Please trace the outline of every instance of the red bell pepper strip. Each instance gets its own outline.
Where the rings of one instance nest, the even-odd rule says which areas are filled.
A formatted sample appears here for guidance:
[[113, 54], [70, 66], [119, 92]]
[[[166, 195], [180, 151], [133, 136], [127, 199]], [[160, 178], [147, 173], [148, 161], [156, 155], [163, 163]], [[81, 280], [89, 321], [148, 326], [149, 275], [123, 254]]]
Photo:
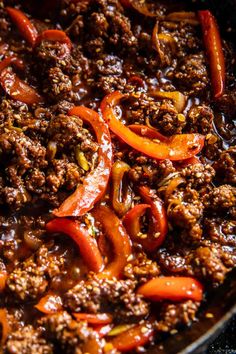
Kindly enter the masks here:
[[198, 14], [200, 21], [203, 33], [203, 37], [206, 50], [208, 55], [210, 67], [212, 87], [214, 98], [217, 99], [222, 96], [224, 92], [225, 84], [225, 62], [220, 35], [217, 23], [215, 18], [209, 10], [203, 10], [198, 12]]
[[[140, 219], [150, 207], [150, 205], [146, 204], [136, 204], [132, 209], [127, 212], [123, 219], [123, 224], [125, 227], [132, 241], [133, 241], [142, 245], [144, 240], [142, 232], [141, 233]], [[148, 237], [148, 235], [145, 236]]]
[[39, 301], [34, 307], [41, 312], [45, 314], [53, 314], [58, 312], [62, 310], [62, 301], [61, 297], [55, 294], [47, 294], [46, 296], [42, 297]]
[[135, 149], [153, 158], [158, 159], [183, 160], [191, 157], [200, 152], [204, 144], [204, 136], [197, 134], [185, 134], [175, 135], [169, 138], [167, 142], [155, 142], [145, 137], [141, 137], [133, 132], [119, 120], [114, 111], [116, 106], [124, 95], [116, 91], [106, 96], [103, 100], [101, 106], [102, 113], [105, 120], [108, 124], [113, 133], [123, 140], [126, 143]]
[[46, 224], [46, 230], [51, 233], [63, 233], [71, 237], [76, 243], [79, 247], [81, 255], [90, 270], [97, 272], [101, 271], [103, 268], [103, 260], [98, 248], [96, 241], [80, 223], [66, 218], [59, 219], [54, 219], [50, 221]]
[[0, 293], [4, 291], [6, 285], [7, 277], [7, 272], [3, 270], [3, 271], [0, 272]]
[[0, 83], [6, 93], [14, 99], [20, 101], [29, 105], [38, 104], [43, 102], [43, 97], [38, 94], [36, 90], [18, 78], [18, 76], [9, 68], [4, 68], [0, 73]]
[[50, 30], [46, 30], [41, 33], [38, 37], [36, 43], [36, 45], [38, 45], [42, 42], [41, 41], [58, 42], [59, 42], [62, 44], [66, 44], [70, 52], [72, 48], [72, 44], [70, 39], [66, 34], [65, 32], [61, 30], [51, 29]]
[[151, 128], [145, 125], [140, 125], [132, 124], [134, 125], [129, 125], [128, 128], [137, 134], [141, 136], [146, 137], [150, 139], [154, 139], [159, 140], [162, 142], [164, 142], [168, 143], [169, 138], [166, 137], [153, 128]]
[[38, 37], [38, 32], [34, 25], [32, 23], [24, 13], [18, 9], [10, 7], [6, 7], [6, 10], [8, 14], [9, 15], [21, 34], [30, 45], [33, 46], [35, 45], [37, 37]]
[[4, 344], [9, 334], [11, 329], [9, 324], [8, 317], [8, 313], [6, 309], [5, 308], [1, 308], [0, 311], [0, 321], [1, 333], [1, 337], [0, 344]]
[[132, 8], [132, 6], [130, 0], [120, 0], [120, 2], [122, 5], [123, 6], [126, 8]]
[[203, 296], [203, 288], [200, 282], [193, 278], [189, 277], [174, 277], [168, 276], [166, 277], [154, 278], [138, 288], [137, 293], [142, 295], [146, 298], [155, 301], [169, 300], [172, 301], [182, 301], [186, 300], [191, 299], [195, 301], [201, 301]]
[[116, 277], [116, 278], [120, 277], [124, 268], [127, 263], [127, 259], [131, 254], [131, 246], [129, 237], [121, 221], [114, 213], [110, 208], [101, 205], [95, 208], [92, 213], [96, 220], [101, 223], [105, 234], [111, 242], [113, 246], [114, 253], [114, 257], [112, 261], [106, 266], [102, 273], [99, 274], [99, 277], [104, 277], [109, 278]]
[[112, 148], [109, 130], [106, 124], [100, 116], [94, 110], [81, 106], [79, 107], [75, 107], [70, 110], [69, 115], [79, 116], [84, 122], [91, 124], [96, 135], [99, 146], [99, 161], [97, 167], [85, 177], [83, 184], [79, 185], [73, 194], [68, 197], [57, 210], [52, 211], [57, 217], [72, 216], [81, 216], [91, 209], [97, 201], [99, 201], [105, 192], [108, 182], [112, 166]]
[[[147, 251], [153, 251], [157, 248], [161, 246], [165, 239], [166, 235], [168, 231], [168, 225], [166, 212], [164, 206], [164, 204], [161, 199], [157, 197], [155, 193], [145, 186], [139, 187], [140, 194], [142, 198], [147, 204], [139, 204], [133, 207], [125, 216], [123, 220], [123, 223], [126, 229], [132, 240], [142, 244], [143, 248]], [[145, 213], [148, 208], [151, 208], [151, 221], [149, 224], [149, 228], [145, 239], [140, 232], [140, 217]]]
[[112, 317], [110, 314], [106, 313], [89, 314], [87, 313], [73, 313], [73, 316], [79, 321], [85, 321], [93, 325], [104, 325], [112, 323], [113, 318]]
[[109, 324], [105, 325], [96, 325], [96, 327], [94, 326], [93, 328], [98, 335], [99, 338], [102, 338], [106, 336], [112, 329], [113, 325], [112, 324]]
[[164, 207], [164, 204], [160, 198], [149, 188], [145, 186], [141, 186], [139, 189], [140, 194], [145, 203], [149, 204], [151, 208], [151, 213], [152, 217], [147, 238], [143, 239], [142, 242], [144, 249], [148, 251], [153, 251], [157, 248], [161, 246], [165, 239], [166, 235], [168, 231], [168, 224], [166, 211]]
[[24, 69], [24, 65], [23, 61], [15, 56], [11, 56], [3, 59], [0, 63], [0, 73], [6, 68], [12, 65], [16, 66], [18, 69], [22, 70]]
[[154, 330], [149, 324], [145, 324], [141, 325], [142, 324], [135, 326], [124, 332], [123, 332], [110, 341], [114, 348], [121, 352], [124, 352], [132, 350], [138, 347], [139, 346], [143, 346], [151, 341], [152, 338], [154, 334]]

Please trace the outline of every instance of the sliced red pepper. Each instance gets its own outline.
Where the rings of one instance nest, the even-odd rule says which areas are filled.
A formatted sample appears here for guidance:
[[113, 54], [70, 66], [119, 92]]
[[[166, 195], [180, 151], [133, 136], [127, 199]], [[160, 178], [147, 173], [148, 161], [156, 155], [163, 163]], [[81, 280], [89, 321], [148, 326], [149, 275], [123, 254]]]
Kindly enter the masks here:
[[141, 233], [140, 218], [144, 215], [148, 208], [149, 209], [150, 209], [150, 205], [146, 204], [136, 204], [132, 209], [127, 212], [123, 219], [123, 223], [131, 239], [136, 242], [142, 244], [143, 238], [140, 236], [144, 235]]
[[98, 334], [99, 338], [102, 338], [106, 336], [111, 330], [113, 326], [112, 324], [108, 324], [106, 325], [97, 325], [93, 327], [97, 334]]
[[38, 94], [36, 90], [18, 78], [18, 76], [10, 69], [12, 68], [4, 68], [0, 73], [0, 83], [6, 93], [14, 99], [20, 101], [29, 105], [38, 104], [43, 102], [43, 97]]
[[4, 291], [6, 285], [7, 277], [7, 272], [5, 271], [1, 271], [0, 274], [0, 293]]
[[61, 297], [55, 294], [47, 294], [46, 296], [42, 297], [38, 303], [35, 306], [39, 311], [45, 314], [51, 314], [56, 313], [62, 310], [62, 301]]
[[225, 61], [222, 47], [222, 43], [216, 19], [209, 10], [203, 10], [198, 12], [198, 14], [202, 28], [204, 42], [207, 53], [209, 60], [211, 76], [212, 87], [214, 98], [217, 99], [223, 95], [225, 86]]
[[21, 34], [30, 45], [33, 46], [35, 45], [37, 37], [38, 37], [38, 32], [34, 25], [32, 23], [24, 13], [18, 9], [10, 7], [6, 7], [6, 10], [8, 14], [9, 15]]
[[53, 211], [54, 214], [59, 217], [68, 216], [81, 216], [91, 209], [97, 201], [99, 201], [105, 192], [108, 183], [112, 165], [112, 148], [109, 130], [106, 124], [100, 116], [94, 110], [81, 106], [79, 107], [75, 107], [70, 110], [69, 115], [74, 115], [80, 117], [85, 122], [91, 124], [96, 135], [99, 146], [99, 161], [96, 169], [95, 169], [86, 176], [82, 184], [78, 186], [75, 192], [66, 199], [58, 209]]
[[1, 336], [0, 343], [3, 345], [5, 342], [10, 332], [10, 328], [11, 330], [9, 323], [8, 318], [7, 314], [8, 315], [7, 309], [3, 308], [1, 309], [0, 310], [0, 318]]
[[126, 8], [132, 8], [132, 6], [130, 0], [120, 0], [121, 4]]
[[100, 222], [103, 228], [105, 234], [111, 242], [113, 246], [114, 256], [113, 260], [106, 266], [103, 272], [99, 274], [99, 276], [109, 278], [116, 277], [116, 278], [120, 277], [126, 264], [127, 264], [127, 260], [131, 254], [131, 246], [129, 237], [121, 221], [114, 213], [110, 208], [101, 205], [95, 208], [93, 212], [92, 212], [96, 220]]
[[203, 288], [200, 282], [193, 278], [189, 277], [174, 277], [168, 276], [166, 277], [154, 278], [143, 285], [139, 287], [137, 293], [143, 295], [144, 297], [154, 301], [170, 300], [171, 301], [182, 301], [186, 300], [191, 299], [195, 301], [201, 301], [203, 296]]
[[116, 106], [124, 95], [116, 91], [106, 96], [103, 100], [101, 106], [103, 116], [113, 133], [123, 140], [126, 143], [135, 149], [153, 158], [158, 159], [183, 160], [191, 157], [200, 152], [204, 144], [204, 136], [197, 134], [185, 134], [175, 135], [169, 138], [167, 142], [155, 142], [145, 137], [141, 137], [133, 132], [119, 120], [114, 111]]
[[[128, 212], [124, 218], [123, 222], [130, 236], [134, 238], [140, 242], [146, 251], [153, 251], [157, 248], [161, 246], [165, 239], [166, 235], [168, 231], [168, 225], [166, 212], [162, 201], [149, 187], [143, 186], [138, 189], [142, 198], [146, 204], [141, 204], [141, 206], [138, 205]], [[151, 209], [151, 220], [146, 238], [137, 237], [140, 230], [139, 220], [146, 210], [147, 210], [148, 205]]]
[[113, 345], [113, 347], [119, 351], [124, 352], [132, 350], [138, 347], [139, 346], [143, 346], [151, 341], [152, 338], [154, 334], [154, 329], [148, 324], [144, 324], [142, 325], [140, 324], [118, 335], [113, 339], [109, 342]]
[[148, 203], [151, 207], [151, 215], [152, 217], [147, 238], [143, 240], [143, 246], [145, 250], [153, 251], [162, 245], [165, 239], [166, 235], [168, 231], [168, 225], [167, 216], [163, 201], [156, 195], [156, 193], [146, 186], [141, 186], [139, 189], [140, 194], [145, 203]]
[[98, 248], [96, 241], [89, 233], [79, 222], [64, 218], [59, 219], [54, 219], [46, 224], [46, 230], [51, 233], [63, 233], [71, 237], [76, 243], [79, 247], [81, 255], [90, 270], [97, 272], [101, 271], [103, 268], [103, 260]]
[[65, 32], [61, 30], [51, 29], [50, 30], [46, 30], [44, 31], [38, 36], [36, 45], [39, 45], [42, 41], [57, 42], [61, 43], [62, 44], [66, 44], [68, 48], [68, 49], [70, 52], [72, 48], [72, 44], [70, 39], [66, 34]]
[[160, 133], [155, 129], [153, 128], [151, 128], [145, 125], [141, 125], [133, 124], [134, 125], [130, 125], [127, 127], [137, 134], [141, 136], [146, 137], [150, 139], [156, 139], [162, 141], [160, 142], [164, 142], [168, 143], [169, 138], [168, 138]]
[[73, 313], [73, 316], [79, 321], [85, 321], [89, 323], [89, 324], [98, 325], [103, 325], [112, 323], [113, 318], [112, 317], [110, 314], [106, 313], [89, 314], [87, 313]]
[[23, 61], [15, 56], [9, 56], [11, 57], [6, 57], [5, 59], [0, 62], [0, 73], [6, 68], [12, 65], [16, 66], [18, 69], [22, 70], [24, 69], [24, 65]]

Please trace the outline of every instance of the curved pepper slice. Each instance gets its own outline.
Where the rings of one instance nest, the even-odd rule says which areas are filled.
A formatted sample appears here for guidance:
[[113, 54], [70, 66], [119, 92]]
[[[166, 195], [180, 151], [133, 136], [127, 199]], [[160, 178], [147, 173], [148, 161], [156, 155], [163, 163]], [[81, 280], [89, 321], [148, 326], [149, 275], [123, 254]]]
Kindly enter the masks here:
[[169, 138], [168, 138], [157, 131], [156, 129], [152, 128], [149, 127], [145, 125], [141, 125], [133, 124], [134, 125], [129, 125], [128, 128], [137, 134], [141, 136], [146, 137], [150, 139], [156, 139], [162, 141], [160, 142], [164, 142], [168, 143]]
[[0, 83], [6, 93], [10, 95], [13, 99], [18, 100], [29, 105], [35, 104], [43, 102], [43, 98], [37, 93], [37, 91], [21, 80], [18, 77], [8, 66], [15, 65], [18, 69], [23, 70], [24, 68], [24, 64], [22, 60], [14, 56], [4, 58], [0, 63]]
[[55, 294], [47, 294], [46, 296], [42, 297], [39, 301], [34, 307], [41, 312], [45, 314], [53, 314], [58, 312], [62, 310], [62, 301], [61, 297]]
[[7, 272], [5, 271], [1, 271], [0, 274], [0, 294], [3, 290], [4, 291], [6, 285], [7, 277]]
[[36, 43], [36, 45], [39, 45], [41, 41], [45, 40], [51, 42], [58, 42], [62, 44], [66, 44], [69, 50], [70, 51], [71, 51], [72, 45], [70, 38], [68, 37], [64, 31], [60, 30], [53, 29], [49, 29], [42, 32], [38, 37]]
[[29, 105], [38, 104], [43, 102], [43, 97], [38, 94], [36, 90], [18, 78], [18, 76], [9, 68], [4, 68], [0, 73], [0, 83], [6, 93], [14, 99], [20, 101]]
[[73, 194], [68, 197], [57, 210], [52, 211], [57, 217], [72, 216], [81, 216], [91, 209], [98, 200], [102, 197], [105, 192], [108, 182], [112, 166], [112, 148], [110, 134], [107, 125], [99, 115], [94, 110], [81, 106], [79, 107], [75, 107], [70, 110], [69, 115], [79, 116], [84, 122], [91, 124], [96, 135], [99, 146], [99, 161], [97, 167], [85, 177], [83, 184], [79, 185]]
[[203, 37], [205, 45], [206, 50], [209, 58], [211, 77], [212, 86], [213, 94], [215, 99], [221, 97], [224, 92], [225, 84], [225, 62], [220, 35], [217, 23], [215, 18], [209, 10], [203, 10], [198, 12], [198, 14], [200, 21], [203, 33]]
[[110, 314], [106, 313], [89, 314], [87, 313], [73, 313], [73, 316], [79, 321], [85, 321], [89, 323], [89, 324], [98, 325], [104, 325], [112, 323], [113, 318], [112, 317]]
[[139, 287], [137, 293], [143, 295], [144, 297], [154, 301], [170, 300], [171, 301], [181, 301], [191, 299], [195, 301], [201, 301], [203, 296], [203, 288], [200, 282], [193, 278], [189, 277], [174, 277], [168, 276], [166, 277], [154, 278], [143, 285]]
[[116, 106], [124, 95], [116, 91], [106, 96], [102, 101], [101, 108], [103, 116], [113, 133], [123, 140], [126, 143], [135, 149], [153, 158], [158, 159], [183, 160], [191, 157], [200, 152], [204, 144], [204, 136], [197, 134], [185, 134], [175, 135], [169, 138], [167, 142], [155, 142], [147, 138], [138, 136], [120, 121], [114, 111]]
[[99, 338], [102, 338], [106, 336], [112, 329], [113, 325], [112, 324], [108, 324], [106, 325], [96, 325], [96, 328], [94, 325], [94, 329], [96, 333], [97, 333]]
[[[166, 210], [165, 210], [163, 201], [157, 196], [155, 192], [148, 187], [146, 186], [142, 186], [139, 188], [139, 192], [141, 196], [145, 203], [149, 204], [151, 206], [152, 218], [153, 218], [151, 227], [154, 238], [153, 240], [146, 240], [147, 244], [144, 245], [148, 248], [149, 248], [149, 244], [152, 249], [160, 246], [163, 242], [168, 231], [168, 224]], [[156, 239], [155, 237], [155, 233], [159, 234], [159, 235]]]
[[150, 205], [146, 204], [136, 204], [132, 209], [127, 212], [123, 219], [123, 224], [132, 240], [142, 244], [143, 238], [140, 236], [144, 235], [141, 233], [140, 218], [144, 215], [148, 208], [149, 209], [150, 209]]
[[103, 260], [97, 245], [96, 241], [80, 223], [69, 219], [63, 218], [58, 219], [54, 219], [50, 221], [46, 224], [46, 230], [51, 233], [63, 233], [71, 237], [76, 243], [79, 247], [81, 255], [90, 270], [97, 272], [101, 271], [103, 268]]
[[143, 346], [149, 342], [150, 342], [154, 334], [154, 329], [148, 324], [143, 324], [141, 325], [137, 325], [124, 332], [123, 332], [110, 341], [114, 348], [121, 352], [124, 352], [132, 350], [138, 347], [139, 346]]
[[114, 257], [112, 261], [106, 266], [102, 273], [99, 274], [99, 276], [107, 278], [117, 277], [116, 278], [120, 277], [124, 268], [127, 263], [127, 259], [131, 254], [131, 246], [129, 237], [121, 221], [114, 213], [110, 208], [101, 205], [95, 208], [92, 213], [96, 220], [100, 222], [103, 228], [105, 234], [111, 242], [113, 246], [114, 253]]
[[9, 324], [8, 317], [8, 313], [6, 308], [1, 308], [0, 311], [0, 321], [1, 333], [1, 337], [0, 344], [4, 344], [9, 334], [11, 329]]
[[[143, 248], [147, 251], [153, 251], [163, 243], [165, 239], [166, 235], [168, 231], [168, 225], [166, 212], [162, 200], [151, 190], [147, 186], [143, 186], [138, 189], [142, 198], [146, 204], [140, 204], [133, 207], [126, 215], [123, 220], [123, 222], [131, 238], [137, 241], [142, 244]], [[149, 224], [148, 232], [145, 238], [140, 233], [140, 218], [145, 212], [149, 208], [151, 208], [151, 220]]]
[[34, 25], [32, 23], [24, 13], [18, 9], [10, 7], [6, 7], [6, 10], [8, 14], [9, 15], [21, 34], [26, 40], [30, 45], [34, 46], [36, 42], [36, 40], [38, 36], [38, 32]]
[[23, 61], [15, 56], [11, 56], [3, 59], [0, 63], [0, 73], [6, 68], [12, 65], [16, 66], [18, 69], [22, 70], [24, 69], [24, 65]]

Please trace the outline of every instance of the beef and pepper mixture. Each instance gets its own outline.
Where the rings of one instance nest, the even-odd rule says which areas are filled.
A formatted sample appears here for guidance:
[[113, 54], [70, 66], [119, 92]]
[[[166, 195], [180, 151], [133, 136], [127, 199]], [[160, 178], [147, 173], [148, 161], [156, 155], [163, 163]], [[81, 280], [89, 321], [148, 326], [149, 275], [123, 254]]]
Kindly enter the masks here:
[[173, 333], [195, 320], [208, 291], [218, 287], [236, 263], [236, 131], [234, 123], [236, 108], [235, 54], [231, 43], [220, 36], [216, 20], [210, 11], [183, 6], [181, 2], [145, 0], [13, 1], [0, 2], [0, 231], [0, 340], [3, 353], [36, 354], [45, 353], [84, 353], [95, 354], [146, 351], [149, 345], [159, 342], [164, 334]]

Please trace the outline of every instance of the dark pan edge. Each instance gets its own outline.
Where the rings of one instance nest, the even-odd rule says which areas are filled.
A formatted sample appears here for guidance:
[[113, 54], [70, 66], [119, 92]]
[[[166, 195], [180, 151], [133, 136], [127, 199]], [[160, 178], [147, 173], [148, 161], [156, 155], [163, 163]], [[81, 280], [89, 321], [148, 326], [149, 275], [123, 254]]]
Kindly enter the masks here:
[[183, 350], [178, 353], [178, 354], [201, 353], [205, 346], [208, 346], [220, 333], [227, 324], [230, 319], [235, 315], [236, 315], [236, 303], [232, 308], [232, 309], [227, 312], [224, 316], [203, 335], [194, 342], [189, 345]]

